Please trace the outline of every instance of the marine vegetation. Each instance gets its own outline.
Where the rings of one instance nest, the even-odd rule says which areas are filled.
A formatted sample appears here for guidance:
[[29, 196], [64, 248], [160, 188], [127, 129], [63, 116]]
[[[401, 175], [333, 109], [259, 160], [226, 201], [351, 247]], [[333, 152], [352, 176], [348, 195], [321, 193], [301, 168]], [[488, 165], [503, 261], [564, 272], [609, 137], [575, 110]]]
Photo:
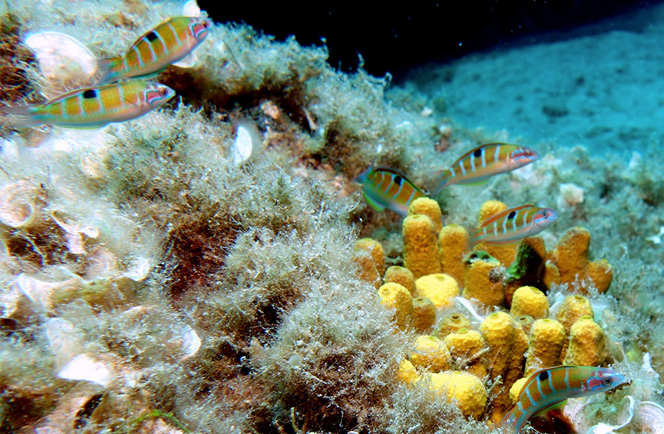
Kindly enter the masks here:
[[[652, 428], [660, 407], [664, 364], [662, 298], [661, 253], [652, 239], [662, 225], [661, 151], [629, 163], [616, 156], [596, 157], [582, 148], [522, 143], [504, 133], [456, 125], [442, 103], [412, 87], [363, 72], [345, 73], [328, 66], [325, 46], [302, 47], [293, 37], [280, 42], [243, 24], [212, 22], [195, 4], [144, 0], [73, 2], [30, 0], [0, 3], [0, 79], [3, 114], [22, 106], [33, 127], [12, 123], [12, 114], [0, 116], [0, 433], [132, 433], [514, 433], [514, 427], [497, 425], [527, 396], [532, 397], [544, 371], [556, 375], [554, 401], [574, 395], [579, 382], [611, 369], [630, 380], [614, 389], [582, 398], [527, 422], [542, 432], [563, 434], [622, 424], [636, 434]], [[482, 144], [508, 143], [537, 151], [537, 162], [487, 180], [482, 186], [454, 186], [423, 198], [415, 186], [437, 185], [441, 168], [454, 167], [465, 153], [489, 164]], [[134, 86], [172, 90], [176, 95], [140, 116], [107, 117], [113, 105], [99, 96]], [[373, 209], [354, 180], [372, 160], [380, 163], [390, 184], [373, 181], [379, 210], [396, 194], [402, 215]], [[190, 24], [188, 36], [169, 39], [166, 28], [175, 16]], [[100, 73], [112, 81], [118, 53], [125, 53], [117, 82], [96, 85]], [[60, 118], [37, 119], [32, 110], [61, 109]], [[177, 57], [162, 58], [159, 50], [179, 41]], [[565, 391], [560, 387], [560, 365], [572, 366]], [[556, 212], [531, 206], [509, 210], [507, 204], [550, 204]], [[79, 104], [87, 120], [67, 124]], [[186, 50], [195, 55], [190, 61], [172, 64]], [[396, 185], [411, 188], [409, 197], [393, 192]], [[477, 235], [510, 235], [509, 242]], [[632, 416], [618, 417], [617, 408], [626, 408]]]

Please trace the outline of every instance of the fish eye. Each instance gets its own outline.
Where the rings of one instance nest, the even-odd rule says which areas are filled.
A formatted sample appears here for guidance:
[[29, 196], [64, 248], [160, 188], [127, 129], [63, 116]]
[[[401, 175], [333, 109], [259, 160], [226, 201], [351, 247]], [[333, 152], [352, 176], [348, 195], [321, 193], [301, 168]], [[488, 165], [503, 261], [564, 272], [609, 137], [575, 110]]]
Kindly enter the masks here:
[[606, 385], [611, 385], [612, 383], [613, 382], [611, 377], [604, 377], [603, 380], [603, 384]]

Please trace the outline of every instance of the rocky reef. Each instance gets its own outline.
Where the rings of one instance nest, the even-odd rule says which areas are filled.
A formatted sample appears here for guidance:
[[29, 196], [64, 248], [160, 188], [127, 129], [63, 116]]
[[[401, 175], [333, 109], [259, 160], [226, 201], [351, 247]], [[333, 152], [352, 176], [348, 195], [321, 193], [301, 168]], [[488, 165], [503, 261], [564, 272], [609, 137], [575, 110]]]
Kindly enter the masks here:
[[[391, 86], [390, 78], [338, 72], [326, 63], [326, 47], [301, 47], [294, 38], [279, 42], [244, 25], [215, 23], [190, 67], [171, 66], [154, 79], [178, 92], [167, 106], [138, 119], [93, 130], [0, 128], [0, 431], [11, 433], [187, 433], [484, 433], [511, 406], [510, 395], [529, 371], [554, 363], [611, 365], [632, 378], [632, 384], [611, 395], [590, 398], [557, 418], [569, 424], [542, 428], [558, 433], [581, 431], [601, 422], [610, 423], [620, 400], [629, 395], [638, 409], [662, 402], [660, 377], [664, 372], [661, 251], [656, 235], [663, 222], [663, 184], [654, 155], [623, 162], [616, 156], [594, 157], [582, 148], [556, 149], [549, 143], [536, 144], [543, 160], [480, 187], [448, 187], [434, 198], [417, 200], [406, 218], [369, 208], [353, 179], [373, 161], [407, 172], [419, 185], [433, 182], [432, 173], [479, 143], [510, 138], [503, 132], [489, 132], [456, 125], [440, 102], [407, 85]], [[3, 105], [33, 104], [87, 82], [83, 58], [64, 62], [70, 68], [50, 69], [23, 41], [32, 34], [54, 30], [84, 42], [94, 58], [117, 55], [143, 33], [168, 18], [183, 14], [180, 3], [113, 0], [104, 3], [27, 1], [0, 5], [0, 82]], [[469, 245], [468, 230], [508, 204], [531, 202], [559, 206], [559, 221], [542, 235], [513, 246]]]

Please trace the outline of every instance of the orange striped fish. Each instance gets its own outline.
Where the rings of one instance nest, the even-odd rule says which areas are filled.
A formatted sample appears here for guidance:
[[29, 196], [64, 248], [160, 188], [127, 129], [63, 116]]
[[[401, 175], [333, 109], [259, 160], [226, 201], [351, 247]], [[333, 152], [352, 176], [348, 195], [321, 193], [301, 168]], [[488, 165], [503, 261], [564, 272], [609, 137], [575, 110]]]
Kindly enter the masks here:
[[534, 416], [541, 414], [562, 403], [569, 398], [575, 398], [587, 396], [611, 390], [627, 382], [626, 378], [612, 369], [587, 366], [557, 366], [539, 370], [532, 374], [526, 382], [518, 397], [516, 406], [498, 423], [498, 427], [510, 427], [514, 434], [519, 434], [529, 420]]
[[496, 245], [517, 243], [523, 238], [537, 234], [552, 224], [557, 217], [557, 213], [553, 209], [536, 207], [532, 204], [526, 204], [506, 210], [491, 217], [478, 228], [471, 231], [471, 244], [483, 243]]
[[394, 169], [385, 167], [378, 167], [374, 168], [372, 165], [358, 176], [355, 181], [363, 184], [363, 193], [365, 198], [371, 207], [378, 211], [382, 211], [388, 209], [403, 216], [407, 215], [408, 208], [411, 202], [417, 198], [426, 196], [425, 193], [409, 180], [405, 175]]
[[461, 156], [449, 169], [436, 173], [439, 178], [437, 186], [432, 190], [432, 194], [436, 194], [445, 187], [452, 184], [477, 184], [485, 182], [494, 175], [511, 171], [537, 160], [540, 156], [535, 150], [526, 147], [502, 143], [490, 143], [478, 147]]
[[98, 71], [99, 77], [98, 84], [134, 77], [146, 77], [155, 74], [185, 57], [195, 49], [208, 35], [212, 23], [209, 19], [202, 17], [174, 17], [162, 23], [139, 38], [134, 43], [123, 56], [99, 60]]
[[109, 123], [126, 121], [139, 117], [164, 104], [174, 96], [175, 92], [167, 86], [158, 83], [141, 81], [136, 80], [107, 85], [99, 87], [79, 89], [66, 94], [40, 105], [36, 105], [0, 108], [0, 114], [10, 115], [9, 124], [16, 128], [21, 128], [44, 124], [80, 128], [92, 128], [104, 126]]

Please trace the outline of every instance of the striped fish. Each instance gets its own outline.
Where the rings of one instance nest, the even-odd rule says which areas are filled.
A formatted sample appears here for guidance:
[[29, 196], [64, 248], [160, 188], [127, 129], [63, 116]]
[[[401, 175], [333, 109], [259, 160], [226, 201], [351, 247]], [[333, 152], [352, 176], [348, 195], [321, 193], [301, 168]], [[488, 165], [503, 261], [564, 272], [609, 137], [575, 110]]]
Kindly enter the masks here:
[[126, 121], [139, 117], [164, 104], [174, 96], [175, 92], [167, 86], [155, 82], [135, 81], [128, 81], [92, 88], [78, 89], [40, 105], [36, 105], [0, 108], [0, 114], [10, 115], [8, 124], [16, 128], [23, 128], [43, 124], [80, 128], [94, 128], [103, 126], [109, 123]]
[[504, 211], [493, 216], [486, 221], [478, 228], [471, 231], [471, 242], [473, 245], [481, 242], [487, 244], [499, 245], [502, 244], [511, 244], [519, 242], [523, 238], [537, 234], [552, 224], [557, 217], [557, 213], [553, 209], [536, 207], [534, 204], [525, 204]]
[[417, 198], [426, 196], [424, 192], [406, 178], [406, 176], [395, 169], [383, 167], [378, 167], [374, 168], [372, 165], [358, 176], [355, 181], [363, 184], [363, 193], [366, 200], [372, 208], [378, 211], [382, 211], [388, 209], [402, 216], [406, 216], [410, 203]]
[[436, 173], [439, 178], [437, 186], [431, 191], [434, 195], [445, 187], [452, 184], [477, 184], [485, 182], [494, 175], [511, 171], [537, 160], [540, 155], [535, 151], [526, 147], [502, 143], [492, 143], [483, 145], [471, 150], [458, 159], [449, 169]]
[[514, 434], [519, 434], [529, 420], [534, 416], [547, 411], [569, 398], [575, 398], [587, 396], [611, 390], [627, 382], [626, 378], [612, 369], [587, 366], [557, 366], [539, 370], [533, 373], [526, 382], [518, 397], [516, 406], [498, 423], [498, 427], [510, 427]]
[[134, 77], [146, 77], [156, 74], [170, 65], [182, 59], [192, 52], [207, 36], [212, 23], [209, 19], [202, 17], [175, 17], [162, 23], [139, 38], [123, 56], [98, 60], [99, 84]]

